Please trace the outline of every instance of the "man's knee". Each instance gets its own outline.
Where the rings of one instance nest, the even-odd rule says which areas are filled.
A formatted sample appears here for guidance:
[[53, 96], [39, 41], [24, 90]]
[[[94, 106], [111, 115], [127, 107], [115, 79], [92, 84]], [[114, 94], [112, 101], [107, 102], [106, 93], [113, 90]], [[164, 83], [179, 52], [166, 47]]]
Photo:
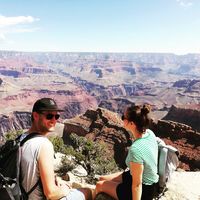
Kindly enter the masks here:
[[99, 178], [99, 182], [100, 181], [106, 180], [106, 177], [104, 176], [100, 176]]
[[96, 184], [96, 193], [98, 193], [102, 192], [102, 188], [103, 188], [104, 181], [98, 181]]
[[92, 190], [89, 188], [79, 188], [79, 192], [80, 190], [84, 195], [86, 200], [92, 200]]

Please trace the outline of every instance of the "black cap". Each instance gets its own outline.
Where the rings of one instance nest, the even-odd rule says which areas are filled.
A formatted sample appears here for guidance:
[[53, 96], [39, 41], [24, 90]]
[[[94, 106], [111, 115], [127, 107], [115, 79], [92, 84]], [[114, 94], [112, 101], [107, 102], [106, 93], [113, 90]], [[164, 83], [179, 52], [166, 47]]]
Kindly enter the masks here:
[[34, 105], [32, 111], [33, 112], [49, 111], [57, 111], [62, 112], [63, 110], [58, 108], [58, 107], [55, 101], [51, 98], [42, 98], [38, 100], [37, 100]]

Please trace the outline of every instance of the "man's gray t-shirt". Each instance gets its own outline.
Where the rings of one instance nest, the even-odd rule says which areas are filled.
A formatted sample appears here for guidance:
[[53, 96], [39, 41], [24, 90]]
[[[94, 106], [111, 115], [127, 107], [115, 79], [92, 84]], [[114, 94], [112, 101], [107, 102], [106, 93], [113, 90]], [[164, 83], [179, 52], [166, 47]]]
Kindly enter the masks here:
[[[36, 183], [39, 179], [40, 175], [39, 176], [38, 159], [39, 155], [42, 144], [46, 143], [50, 143], [51, 146], [52, 144], [46, 137], [42, 136], [38, 137], [36, 137], [29, 140], [22, 146], [21, 167], [21, 171], [22, 185], [26, 192], [30, 191], [31, 189]], [[44, 199], [42, 190], [41, 186], [38, 185], [34, 191], [29, 195], [29, 199], [34, 199], [40, 200]]]

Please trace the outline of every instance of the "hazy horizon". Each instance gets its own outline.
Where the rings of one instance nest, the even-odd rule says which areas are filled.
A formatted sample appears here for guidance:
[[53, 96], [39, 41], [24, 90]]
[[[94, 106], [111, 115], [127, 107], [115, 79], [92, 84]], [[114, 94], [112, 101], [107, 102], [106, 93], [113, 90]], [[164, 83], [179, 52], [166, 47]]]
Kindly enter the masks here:
[[80, 52], [82, 51], [77, 52], [79, 51], [38, 51], [40, 50], [36, 51], [28, 51], [14, 50], [0, 49], [0, 52], [6, 51], [9, 52], [13, 52], [30, 53], [81, 53], [79, 54], [83, 53], [84, 55], [84, 53], [88, 54], [92, 53], [101, 54], [170, 54], [178, 56], [182, 56], [194, 54], [195, 56], [195, 54], [200, 55], [200, 53], [189, 53], [181, 54], [170, 52], [97, 52], [93, 51], [93, 52], [84, 51]]

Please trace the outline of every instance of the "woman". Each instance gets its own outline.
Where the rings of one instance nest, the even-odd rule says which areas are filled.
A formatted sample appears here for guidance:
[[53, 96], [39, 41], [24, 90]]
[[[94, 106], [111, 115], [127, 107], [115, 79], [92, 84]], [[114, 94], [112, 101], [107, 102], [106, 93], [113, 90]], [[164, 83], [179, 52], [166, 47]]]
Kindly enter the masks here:
[[129, 150], [126, 160], [126, 164], [129, 169], [128, 171], [121, 173], [121, 172], [105, 176], [100, 177], [100, 179], [96, 185], [96, 194], [103, 192], [108, 194], [114, 198], [118, 200], [141, 200], [152, 200], [156, 183], [158, 182], [157, 168], [158, 152], [158, 147], [154, 133], [149, 129], [147, 129], [150, 123], [150, 119], [148, 116], [150, 109], [146, 104], [142, 107], [138, 106], [132, 106], [127, 108], [122, 118], [125, 127], [131, 134], [133, 138], [133, 142]]

